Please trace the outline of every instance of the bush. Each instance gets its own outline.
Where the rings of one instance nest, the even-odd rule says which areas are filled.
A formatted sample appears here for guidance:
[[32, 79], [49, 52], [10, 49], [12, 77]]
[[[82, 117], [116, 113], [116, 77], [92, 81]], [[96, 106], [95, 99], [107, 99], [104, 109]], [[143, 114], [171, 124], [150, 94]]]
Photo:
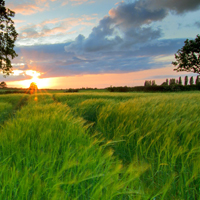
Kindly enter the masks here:
[[80, 90], [76, 89], [71, 89], [71, 88], [67, 90], [66, 91], [66, 92], [73, 93], [74, 92], [78, 92]]

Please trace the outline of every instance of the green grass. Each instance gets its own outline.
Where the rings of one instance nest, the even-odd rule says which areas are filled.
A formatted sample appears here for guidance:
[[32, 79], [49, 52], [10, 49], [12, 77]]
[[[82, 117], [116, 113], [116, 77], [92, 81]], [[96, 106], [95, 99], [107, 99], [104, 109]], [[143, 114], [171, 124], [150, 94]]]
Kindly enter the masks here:
[[[178, 199], [182, 200], [189, 199], [200, 199], [200, 120], [199, 116], [200, 110], [200, 92], [186, 93], [170, 93], [166, 94], [152, 93], [129, 93], [125, 94], [119, 93], [86, 93], [71, 94], [39, 94], [26, 96], [27, 103], [10, 119], [5, 122], [0, 132], [0, 199], [85, 199], [100, 199], [104, 200], [117, 199], [165, 200]], [[22, 98], [12, 95], [2, 95], [0, 99], [0, 114], [17, 106]]]
[[6, 120], [13, 114], [22, 106], [26, 103], [28, 95], [20, 94], [12, 94], [8, 95], [1, 95], [0, 98], [0, 126]]
[[136, 98], [145, 97], [145, 98], [153, 96], [159, 96], [159, 94], [157, 93], [153, 94], [153, 93], [144, 94], [146, 93], [117, 93], [99, 92], [86, 92], [82, 93], [77, 93], [59, 94], [55, 94], [53, 95], [56, 101], [60, 102], [65, 103], [72, 108], [77, 106], [77, 104], [90, 99], [92, 100], [97, 99], [114, 100], [119, 102], [123, 101], [127, 101], [127, 100]]
[[66, 89], [59, 89], [61, 90], [57, 89], [39, 89], [38, 93], [48, 93], [52, 94], [59, 93], [65, 93], [66, 91]]
[[12, 105], [9, 103], [4, 102], [0, 102], [0, 124], [4, 123], [3, 122], [12, 110]]
[[[142, 175], [141, 180], [152, 197], [156, 197], [160, 199], [198, 199], [200, 190], [200, 177], [199, 173], [200, 169], [200, 138], [199, 134], [200, 126], [200, 120], [199, 116], [200, 110], [200, 105], [199, 101], [200, 93], [194, 93], [150, 94], [139, 93], [131, 94], [124, 94], [124, 96], [112, 95], [107, 98], [103, 98], [106, 96], [91, 94], [90, 99], [83, 100], [84, 96], [77, 99], [78, 95], [74, 95], [69, 98], [76, 97], [75, 104], [70, 103], [76, 114], [89, 121], [94, 123], [94, 128], [93, 132], [97, 131], [105, 143], [111, 141], [111, 145], [114, 150], [114, 155], [123, 160], [124, 164], [135, 162], [135, 161], [147, 163], [151, 166], [149, 170]], [[69, 97], [59, 95], [55, 98], [68, 104], [64, 99]]]
[[113, 152], [107, 145], [99, 146], [99, 141], [88, 135], [87, 128], [83, 126], [85, 120], [73, 116], [68, 106], [57, 103], [53, 103], [52, 95], [38, 95], [35, 102], [35, 96], [31, 95], [27, 106], [24, 106], [21, 110], [17, 112], [15, 118], [7, 122], [0, 134], [1, 139], [0, 142], [0, 166], [1, 170], [0, 177], [1, 181], [0, 186], [1, 191], [0, 195], [0, 199], [95, 199], [129, 199], [134, 196], [138, 199], [145, 196], [143, 189], [134, 184], [138, 181], [140, 176], [148, 167], [147, 165], [142, 166], [134, 165], [128, 168], [124, 168], [119, 159], [112, 156]]
[[110, 92], [108, 90], [104, 89], [95, 89], [89, 90], [91, 89], [86, 89], [84, 90], [80, 90], [77, 92], [82, 93], [101, 93]]

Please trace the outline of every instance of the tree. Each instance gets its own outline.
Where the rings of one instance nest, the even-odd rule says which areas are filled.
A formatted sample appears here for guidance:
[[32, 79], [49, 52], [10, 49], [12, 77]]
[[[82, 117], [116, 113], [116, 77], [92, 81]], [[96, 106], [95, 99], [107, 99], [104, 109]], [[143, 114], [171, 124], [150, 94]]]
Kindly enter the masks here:
[[34, 82], [33, 81], [30, 85], [29, 89], [31, 94], [32, 94], [38, 90], [37, 84]]
[[156, 86], [155, 80], [152, 80], [152, 86]]
[[193, 85], [194, 83], [193, 75], [190, 79], [190, 85]]
[[166, 79], [166, 85], [169, 85], [169, 81], [170, 80]]
[[179, 85], [182, 85], [182, 80], [180, 76], [179, 78], [179, 83], [178, 81]]
[[185, 86], [189, 85], [188, 84], [188, 76], [185, 76]]
[[9, 9], [5, 8], [5, 2], [4, 0], [0, 0], [0, 71], [1, 69], [4, 75], [9, 75], [12, 71], [12, 67], [10, 59], [12, 58], [12, 59], [16, 57], [17, 55], [15, 51], [14, 50], [14, 42], [16, 41], [18, 33], [16, 31], [14, 26], [14, 22], [11, 19], [11, 17], [14, 17], [15, 13]]
[[168, 83], [164, 82], [160, 85], [162, 86], [166, 86], [167, 84]]
[[151, 86], [151, 79], [150, 81], [146, 80], [144, 84], [144, 86]]
[[197, 86], [200, 82], [200, 79], [198, 75], [197, 74], [196, 80], [195, 84], [196, 83]]
[[1, 82], [0, 85], [0, 87], [5, 88], [7, 87], [7, 84], [5, 82]]
[[176, 61], [172, 62], [172, 64], [178, 68], [174, 69], [174, 70], [178, 72], [180, 71], [184, 71], [196, 73], [200, 74], [200, 35], [196, 35], [198, 36], [194, 39], [196, 40], [188, 40], [188, 39], [184, 42], [185, 44], [182, 48], [177, 51], [177, 55], [176, 53], [175, 56]]
[[30, 85], [29, 89], [37, 90], [38, 88], [36, 83], [34, 82], [33, 81]]
[[176, 80], [173, 78], [171, 79], [170, 80], [170, 85], [175, 85], [176, 84]]

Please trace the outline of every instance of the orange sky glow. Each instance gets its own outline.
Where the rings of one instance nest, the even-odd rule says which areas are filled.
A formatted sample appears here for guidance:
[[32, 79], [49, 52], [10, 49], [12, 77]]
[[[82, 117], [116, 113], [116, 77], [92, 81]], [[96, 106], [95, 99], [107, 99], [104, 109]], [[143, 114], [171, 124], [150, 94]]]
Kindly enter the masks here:
[[5, 79], [0, 69], [0, 82], [5, 81], [8, 87], [19, 88], [28, 88], [32, 81], [36, 83], [39, 89], [52, 89], [85, 88], [104, 88], [112, 86], [143, 86], [146, 80], [155, 80], [156, 85], [160, 85], [168, 79], [188, 76], [188, 78], [198, 76], [196, 74], [172, 71], [176, 67], [171, 64], [175, 59], [174, 55], [178, 50], [182, 48], [186, 39], [194, 40], [199, 33], [200, 27], [199, 17], [200, 15], [200, 1], [196, 0], [190, 1], [186, 0], [181, 3], [176, 3], [179, 1], [166, 0], [162, 1], [154, 0], [125, 0], [121, 1], [117, 0], [48, 0], [23, 0], [19, 1], [15, 0], [5, 0], [6, 7], [14, 11], [15, 15], [13, 18], [18, 36], [15, 42], [15, 49], [17, 56], [12, 60], [13, 74]]
[[[38, 77], [42, 74], [40, 72], [32, 71], [34, 70], [29, 70], [25, 72], [28, 75], [33, 77], [30, 79], [19, 81], [13, 81], [7, 82], [8, 87], [18, 87], [27, 88], [29, 87], [31, 82], [35, 82], [37, 85], [39, 89], [47, 89], [47, 88], [51, 89], [55, 89], [78, 88], [86, 87], [97, 88], [103, 88], [111, 86], [132, 86], [130, 87], [144, 85], [144, 80], [155, 80], [158, 85], [165, 81], [166, 78], [158, 78], [146, 79], [146, 77], [155, 77], [161, 75], [159, 74], [167, 75], [171, 75], [172, 77], [177, 76], [183, 75], [183, 73], [178, 73], [172, 70], [172, 67], [165, 67], [165, 68], [145, 70], [137, 72], [124, 73], [120, 74], [103, 74], [85, 75], [81, 75], [61, 77], [44, 78], [40, 78]], [[18, 74], [23, 72], [16, 71], [14, 74]]]

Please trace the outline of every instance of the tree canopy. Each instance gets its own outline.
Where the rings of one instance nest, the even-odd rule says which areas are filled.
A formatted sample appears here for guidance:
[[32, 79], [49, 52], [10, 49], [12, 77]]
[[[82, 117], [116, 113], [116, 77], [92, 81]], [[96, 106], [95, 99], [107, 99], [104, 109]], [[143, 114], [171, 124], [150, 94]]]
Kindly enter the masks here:
[[184, 71], [196, 73], [200, 74], [200, 35], [197, 35], [195, 39], [193, 40], [188, 40], [188, 39], [184, 42], [185, 44], [182, 48], [177, 51], [177, 55], [176, 53], [175, 56], [176, 61], [172, 62], [173, 65], [177, 67], [174, 70], [178, 72], [180, 71]]
[[2, 88], [6, 88], [7, 86], [7, 85], [4, 81], [0, 83], [0, 87]]
[[34, 82], [33, 81], [30, 85], [29, 89], [32, 90], [37, 90], [38, 88], [36, 83]]
[[14, 26], [14, 22], [12, 21], [11, 17], [14, 17], [15, 13], [9, 9], [5, 7], [5, 2], [4, 0], [0, 0], [0, 69], [3, 73], [5, 75], [9, 75], [12, 71], [12, 67], [10, 59], [12, 59], [16, 57], [17, 55], [14, 49], [14, 42], [16, 41], [18, 33], [17, 35], [17, 33]]

